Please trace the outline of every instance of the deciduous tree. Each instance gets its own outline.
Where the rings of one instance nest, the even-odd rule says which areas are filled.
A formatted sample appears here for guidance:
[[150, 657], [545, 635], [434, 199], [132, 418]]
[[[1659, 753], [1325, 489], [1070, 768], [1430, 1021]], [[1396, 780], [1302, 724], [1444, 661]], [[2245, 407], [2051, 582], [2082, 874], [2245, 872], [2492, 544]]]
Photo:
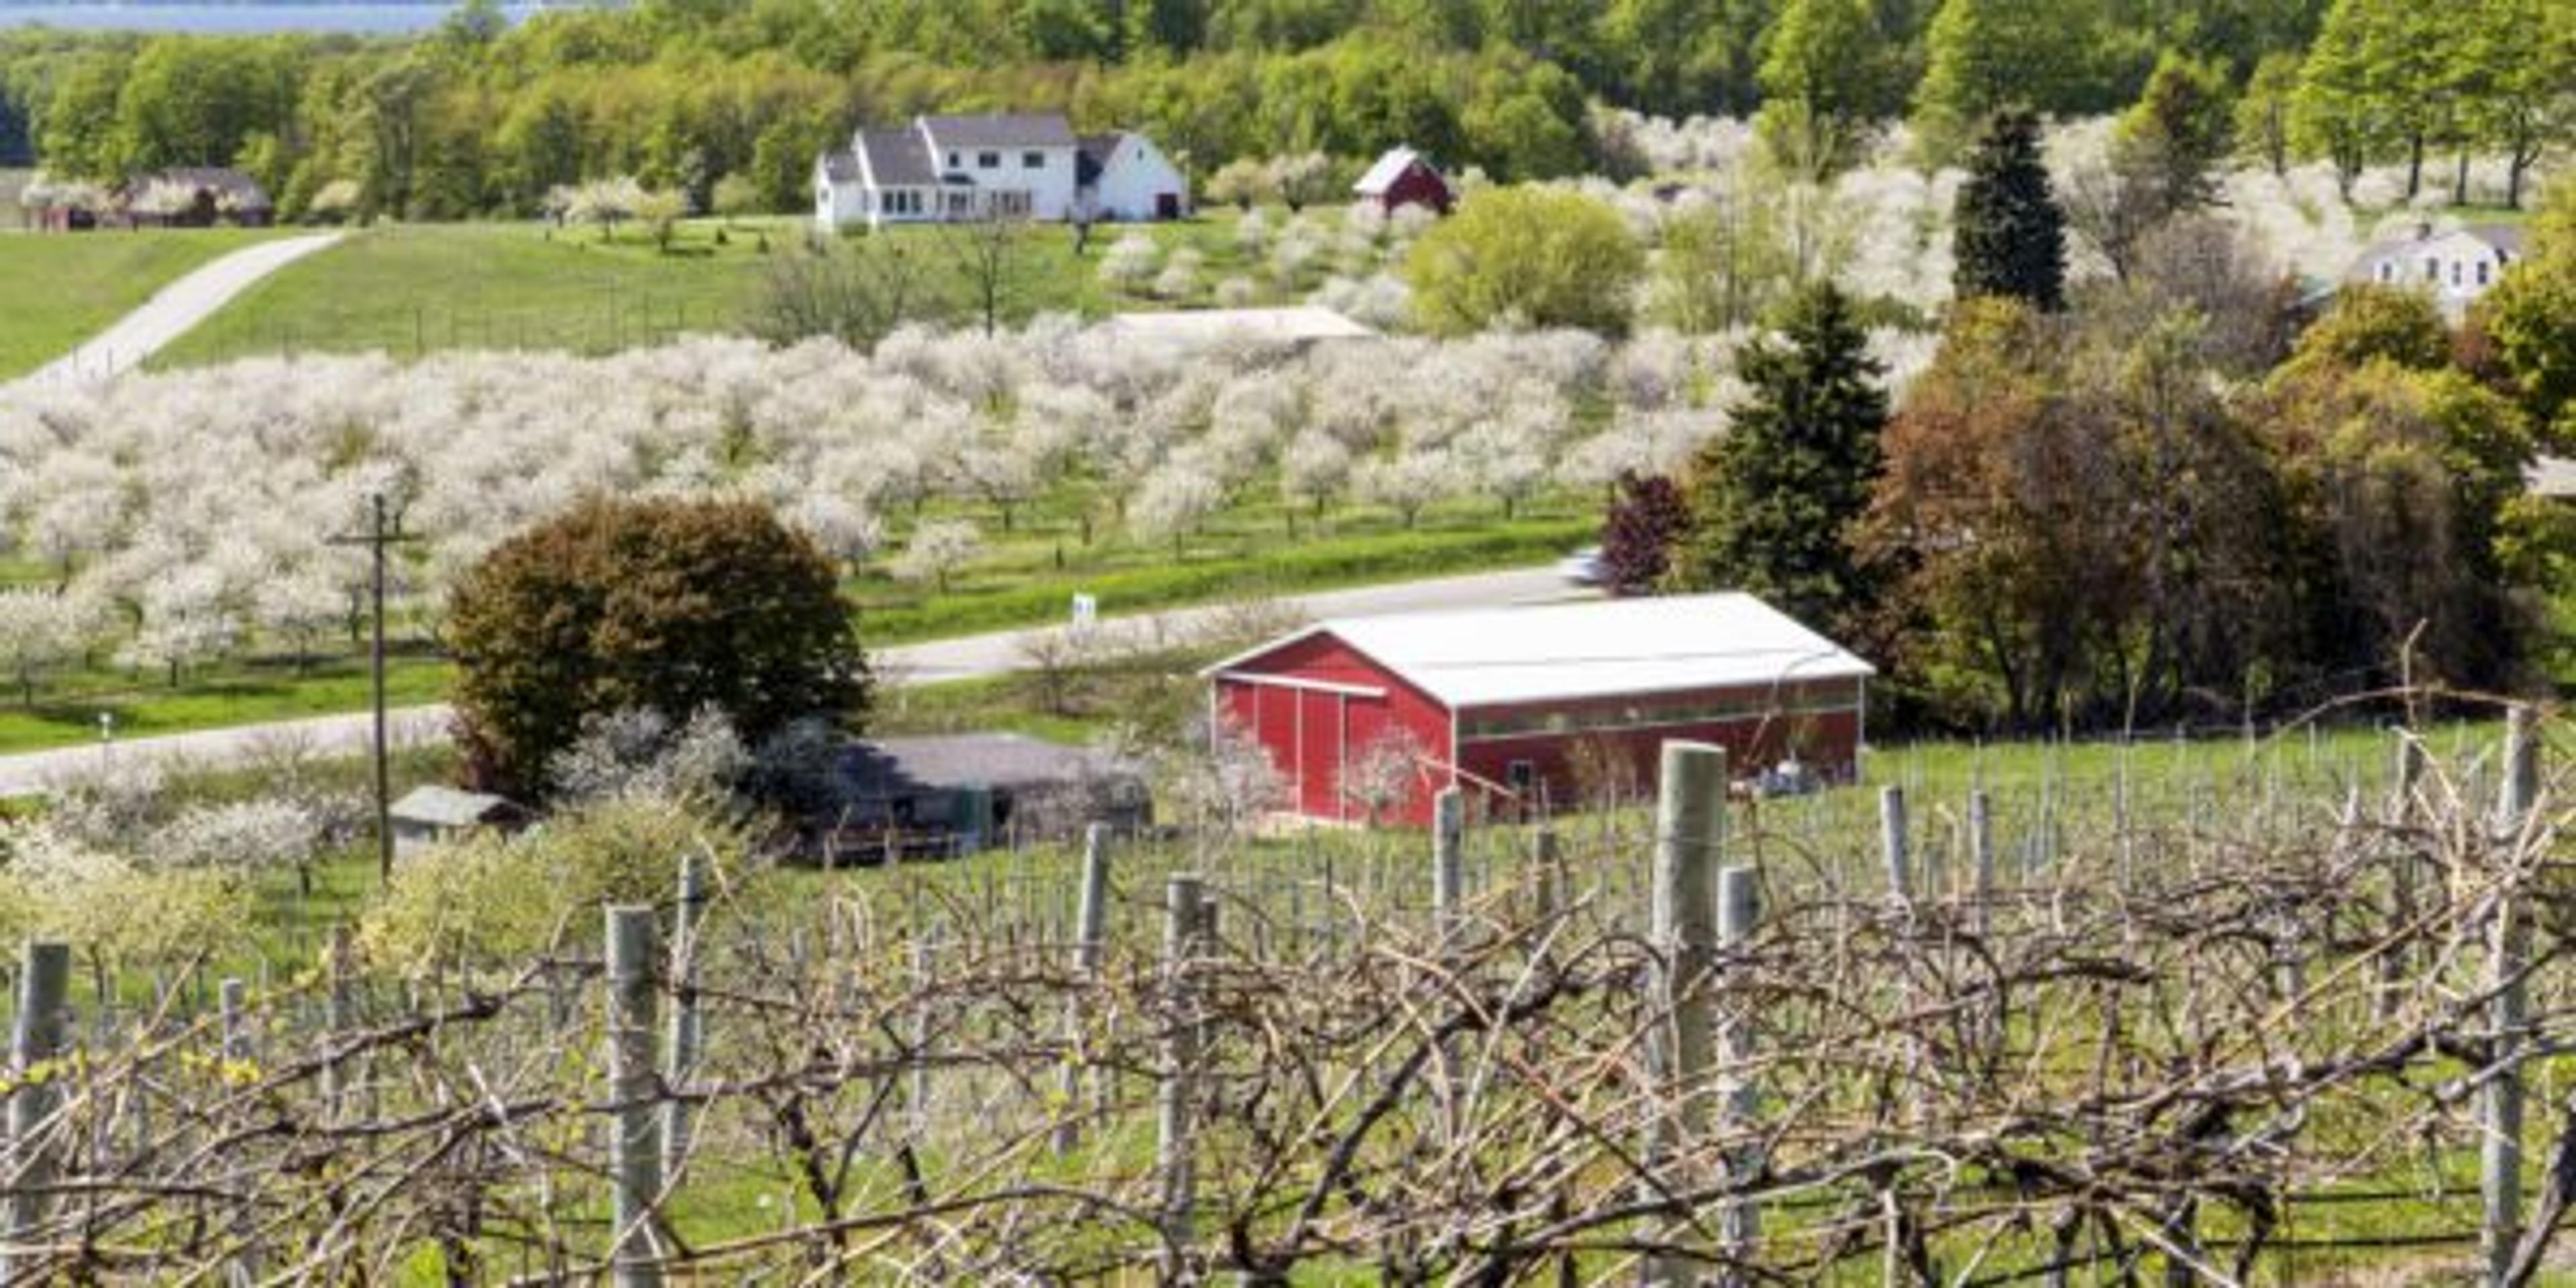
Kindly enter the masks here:
[[629, 709], [654, 711], [678, 721], [705, 709], [722, 713], [746, 739], [758, 741], [791, 721], [816, 715], [853, 716], [865, 707], [869, 679], [848, 606], [839, 596], [833, 561], [762, 508], [737, 502], [591, 500], [503, 542], [458, 581], [444, 635], [459, 664], [455, 696], [460, 739], [484, 781], [533, 796], [548, 790], [550, 766], [592, 716]]

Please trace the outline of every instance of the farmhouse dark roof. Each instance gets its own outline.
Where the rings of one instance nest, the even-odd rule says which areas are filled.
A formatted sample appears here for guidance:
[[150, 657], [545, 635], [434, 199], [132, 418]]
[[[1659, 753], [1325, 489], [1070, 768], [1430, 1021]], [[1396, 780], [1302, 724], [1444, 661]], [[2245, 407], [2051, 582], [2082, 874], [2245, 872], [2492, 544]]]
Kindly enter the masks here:
[[938, 147], [968, 149], [979, 148], [1074, 147], [1077, 141], [1065, 116], [1057, 113], [1032, 113], [1028, 114], [990, 114], [922, 117], [920, 123]]
[[825, 153], [823, 160], [826, 178], [835, 183], [855, 183], [861, 179], [861, 171], [858, 160], [854, 152], [847, 150], [836, 150]]
[[838, 772], [845, 789], [862, 798], [884, 799], [978, 785], [1009, 790], [1067, 785], [1102, 776], [1133, 776], [1136, 767], [1117, 757], [1094, 749], [1052, 743], [1013, 733], [976, 733], [954, 735], [880, 739], [852, 745], [843, 752]]
[[273, 208], [270, 197], [262, 186], [239, 170], [217, 167], [172, 167], [135, 176], [128, 188], [129, 193], [138, 193], [156, 181], [208, 192], [220, 199], [229, 197], [236, 210], [268, 210]]
[[857, 145], [865, 150], [867, 169], [876, 186], [927, 186], [938, 182], [930, 155], [919, 134], [909, 127], [862, 129], [857, 136]]
[[1121, 133], [1082, 135], [1078, 142], [1076, 176], [1078, 185], [1095, 185], [1114, 152], [1125, 136]]

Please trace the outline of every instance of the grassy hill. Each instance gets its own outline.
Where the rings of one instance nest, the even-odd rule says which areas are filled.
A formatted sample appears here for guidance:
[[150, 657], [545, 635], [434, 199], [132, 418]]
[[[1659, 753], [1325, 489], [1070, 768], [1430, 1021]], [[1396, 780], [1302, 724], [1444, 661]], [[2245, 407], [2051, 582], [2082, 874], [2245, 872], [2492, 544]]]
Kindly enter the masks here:
[[[557, 229], [534, 223], [421, 224], [375, 228], [280, 271], [160, 355], [154, 365], [174, 368], [291, 351], [384, 352], [406, 356], [449, 349], [543, 348], [595, 353], [658, 342], [680, 334], [742, 330], [773, 256], [810, 234], [802, 218], [687, 221], [665, 253], [640, 228], [626, 227], [607, 240], [595, 228]], [[1112, 312], [1126, 303], [1099, 280], [1098, 261], [1122, 231], [1101, 229], [1086, 253], [1077, 254], [1068, 228], [1032, 226], [1015, 268], [1015, 316], [1041, 311]], [[1166, 247], [1190, 243], [1207, 263], [1195, 297], [1151, 305], [1207, 304], [1214, 282], [1240, 268], [1228, 216], [1149, 230]], [[962, 279], [964, 247], [945, 229], [913, 228], [890, 233], [924, 257], [930, 277]]]
[[[258, 230], [218, 229], [141, 233], [103, 232], [73, 235], [0, 234], [0, 281], [18, 306], [0, 310], [0, 381], [23, 375], [66, 353], [177, 278], [221, 255], [277, 233]], [[26, 301], [43, 301], [42, 307], [25, 307]]]

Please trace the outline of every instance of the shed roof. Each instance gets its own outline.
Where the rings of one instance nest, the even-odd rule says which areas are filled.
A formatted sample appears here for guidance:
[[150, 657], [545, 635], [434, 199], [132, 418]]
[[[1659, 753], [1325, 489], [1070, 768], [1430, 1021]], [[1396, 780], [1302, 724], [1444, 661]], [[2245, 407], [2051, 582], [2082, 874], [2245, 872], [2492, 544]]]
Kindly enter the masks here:
[[519, 808], [508, 799], [497, 795], [469, 792], [429, 783], [414, 789], [390, 806], [391, 815], [398, 819], [441, 827], [472, 827], [515, 812]]
[[853, 744], [843, 751], [838, 767], [844, 788], [864, 797], [890, 797], [925, 791], [943, 791], [972, 786], [1019, 789], [1065, 785], [1104, 775], [1133, 774], [1133, 765], [1097, 749], [1048, 742], [1016, 733], [994, 732], [878, 739]]
[[1354, 186], [1355, 194], [1368, 197], [1384, 196], [1405, 172], [1418, 162], [1429, 165], [1420, 154], [1408, 146], [1398, 146], [1384, 153], [1363, 175]]
[[1328, 632], [1452, 709], [1872, 676], [1873, 666], [1750, 594], [1732, 593], [1576, 602], [1549, 605], [1329, 620], [1219, 663], [1201, 673], [1210, 677], [1229, 672], [1297, 640]]

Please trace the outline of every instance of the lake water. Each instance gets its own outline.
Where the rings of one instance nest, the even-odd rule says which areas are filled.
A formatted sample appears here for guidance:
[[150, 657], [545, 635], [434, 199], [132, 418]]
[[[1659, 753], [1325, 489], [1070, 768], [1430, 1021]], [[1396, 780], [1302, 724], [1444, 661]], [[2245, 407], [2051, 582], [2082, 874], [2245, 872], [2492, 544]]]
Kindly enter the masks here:
[[[213, 33], [330, 32], [392, 35], [435, 28], [455, 7], [444, 3], [189, 4], [185, 3], [99, 4], [17, 3], [0, 0], [0, 28], [42, 25], [65, 30], [127, 30]], [[562, 5], [504, 4], [504, 12], [513, 23], [544, 8]]]

